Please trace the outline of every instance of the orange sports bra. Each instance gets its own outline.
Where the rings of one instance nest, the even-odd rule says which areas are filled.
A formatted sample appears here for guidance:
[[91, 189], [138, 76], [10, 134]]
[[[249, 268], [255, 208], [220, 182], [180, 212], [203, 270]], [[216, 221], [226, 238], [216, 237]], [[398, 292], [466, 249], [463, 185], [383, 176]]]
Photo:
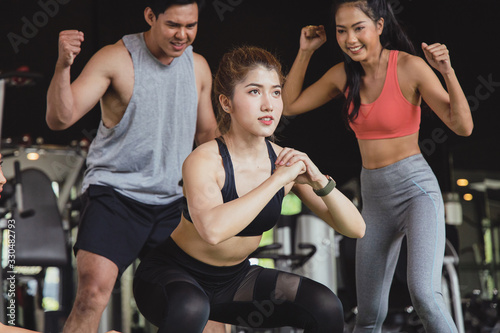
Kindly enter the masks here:
[[[420, 122], [421, 110], [420, 106], [413, 105], [404, 97], [400, 89], [397, 74], [397, 60], [399, 51], [391, 50], [390, 53], [386, 77], [383, 89], [379, 97], [373, 103], [367, 104], [361, 104], [360, 109], [356, 118], [350, 125], [355, 134], [358, 139], [384, 139], [401, 137], [415, 133], [419, 130]], [[348, 112], [351, 113], [354, 107], [352, 103]]]

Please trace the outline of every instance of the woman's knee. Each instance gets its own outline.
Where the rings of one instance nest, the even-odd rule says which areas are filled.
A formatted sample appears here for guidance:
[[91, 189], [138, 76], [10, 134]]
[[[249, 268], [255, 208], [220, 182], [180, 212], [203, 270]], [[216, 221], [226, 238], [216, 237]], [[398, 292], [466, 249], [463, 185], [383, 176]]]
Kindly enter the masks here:
[[169, 283], [165, 286], [158, 284], [154, 284], [138, 279], [134, 280], [134, 294], [138, 308], [145, 317], [156, 326], [169, 328], [171, 330], [176, 329], [180, 331], [187, 328], [178, 325], [189, 325], [189, 327], [199, 327], [203, 328], [208, 320], [210, 309], [210, 305], [207, 295], [199, 287], [187, 282], [182, 281]]
[[412, 304], [415, 309], [419, 315], [423, 316], [427, 316], [432, 315], [433, 312], [439, 311], [437, 306], [436, 299], [442, 299], [442, 295], [436, 291], [435, 296], [431, 293], [425, 293], [413, 294], [411, 298], [412, 300]]
[[181, 282], [177, 283], [173, 283], [167, 286], [166, 290], [168, 297], [168, 311], [169, 315], [185, 319], [183, 320], [197, 320], [202, 319], [202, 321], [208, 320], [210, 309], [210, 305], [208, 297], [203, 290], [187, 282]]
[[327, 287], [314, 281], [305, 278], [301, 287], [301, 296], [302, 300], [313, 316], [315, 321], [320, 328], [319, 332], [343, 332], [344, 318], [343, 307], [341, 302], [337, 296]]
[[337, 296], [332, 292], [328, 289], [329, 293], [324, 295], [323, 296], [320, 304], [320, 308], [318, 320], [321, 322], [329, 323], [328, 326], [332, 328], [332, 332], [342, 332], [344, 324], [344, 316], [343, 307], [341, 302]]

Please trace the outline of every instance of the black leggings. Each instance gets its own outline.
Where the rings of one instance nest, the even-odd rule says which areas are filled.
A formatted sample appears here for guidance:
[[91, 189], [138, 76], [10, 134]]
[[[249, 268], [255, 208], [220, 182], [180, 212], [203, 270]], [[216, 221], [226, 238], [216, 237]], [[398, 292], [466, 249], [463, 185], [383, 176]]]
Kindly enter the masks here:
[[246, 261], [238, 265], [229, 267], [216, 267], [200, 262], [185, 253], [170, 239], [166, 245], [155, 251], [141, 262], [134, 280], [134, 295], [139, 309], [144, 316], [159, 328], [159, 333], [170, 332], [180, 332], [187, 333], [202, 332], [208, 319], [235, 325], [254, 328], [268, 328], [288, 326], [303, 328], [305, 333], [320, 332], [343, 332], [343, 309], [340, 301], [330, 289], [310, 279], [293, 274], [272, 269], [266, 269], [259, 266], [252, 266]]

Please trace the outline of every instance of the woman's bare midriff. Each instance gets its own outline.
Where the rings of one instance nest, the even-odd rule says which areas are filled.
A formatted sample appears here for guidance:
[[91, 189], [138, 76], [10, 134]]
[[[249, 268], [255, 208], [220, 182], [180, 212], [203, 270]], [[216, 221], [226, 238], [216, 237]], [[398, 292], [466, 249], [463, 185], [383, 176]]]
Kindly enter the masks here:
[[234, 236], [227, 240], [216, 245], [211, 245], [203, 240], [192, 223], [188, 221], [183, 217], [179, 225], [174, 231], [171, 236], [182, 250], [192, 257], [207, 264], [215, 266], [230, 266], [239, 264], [246, 259], [248, 255], [254, 251], [259, 245], [261, 236], [243, 237]]
[[403, 159], [420, 153], [420, 149], [418, 143], [418, 132], [407, 136], [397, 138], [385, 139], [363, 140], [358, 139], [359, 146], [362, 160], [363, 167], [366, 169], [378, 169], [390, 165]]

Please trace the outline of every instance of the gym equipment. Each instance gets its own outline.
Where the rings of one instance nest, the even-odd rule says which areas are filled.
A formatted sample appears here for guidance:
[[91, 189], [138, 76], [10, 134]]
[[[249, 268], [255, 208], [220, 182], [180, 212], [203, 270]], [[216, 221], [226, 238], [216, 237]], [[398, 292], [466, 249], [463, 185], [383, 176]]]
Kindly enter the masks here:
[[[42, 312], [42, 301], [51, 300], [53, 311], [44, 306], [46, 311], [42, 317], [33, 318], [31, 328], [46, 332], [57, 332], [60, 319], [71, 305], [73, 279], [71, 275], [70, 260], [71, 255], [70, 228], [68, 219], [63, 219], [68, 213], [68, 204], [72, 191], [81, 173], [85, 158], [84, 153], [78, 149], [54, 146], [32, 146], [28, 147], [13, 145], [2, 150], [4, 163], [3, 170], [8, 182], [5, 186], [0, 201], [1, 220], [0, 229], [5, 229], [8, 221], [15, 221], [15, 257], [14, 266], [0, 272], [0, 282], [7, 272], [15, 272], [16, 281], [20, 288], [25, 285], [32, 285], [31, 281], [36, 281], [34, 291], [34, 302], [39, 306], [32, 308], [31, 312]], [[60, 276], [53, 278], [57, 283], [49, 283], [45, 274], [50, 267], [57, 267]], [[42, 298], [45, 291], [44, 287], [51, 287], [56, 299]], [[0, 315], [3, 319], [6, 315], [2, 306]], [[36, 153], [38, 157], [35, 161], [31, 156]], [[5, 250], [2, 256], [5, 262]], [[25, 305], [30, 302], [23, 299]]]

